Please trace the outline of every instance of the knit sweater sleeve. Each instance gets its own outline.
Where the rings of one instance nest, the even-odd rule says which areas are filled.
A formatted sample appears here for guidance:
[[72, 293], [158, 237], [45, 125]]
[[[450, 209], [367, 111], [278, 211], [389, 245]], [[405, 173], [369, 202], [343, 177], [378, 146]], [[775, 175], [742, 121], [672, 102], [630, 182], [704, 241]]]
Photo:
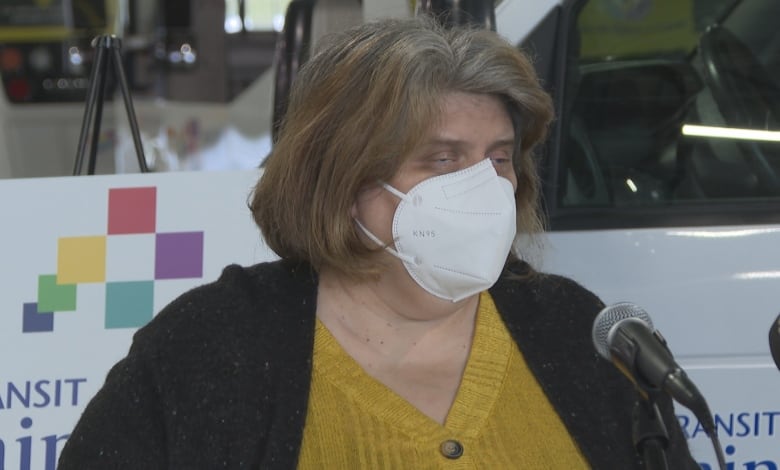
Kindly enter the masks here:
[[158, 373], [154, 367], [154, 349], [140, 338], [133, 344], [128, 355], [111, 369], [102, 388], [90, 402], [68, 440], [60, 457], [58, 470], [83, 470], [113, 468], [118, 469], [144, 468], [155, 469], [167, 467], [164, 423], [162, 419], [163, 412], [159, 386]]
[[305, 273], [294, 278], [290, 270], [278, 263], [266, 263], [247, 268], [229, 266], [217, 281], [191, 290], [167, 305], [151, 322], [136, 333], [128, 354], [110, 370], [103, 386], [89, 403], [65, 445], [59, 460], [59, 469], [256, 468], [290, 468], [294, 465], [303, 425], [310, 372], [311, 345], [313, 336], [315, 288]]
[[231, 279], [237, 274], [227, 272], [217, 282], [196, 288], [182, 295], [168, 305], [148, 324], [135, 333], [128, 354], [111, 368], [102, 387], [90, 401], [63, 448], [57, 469], [102, 469], [169, 468], [171, 464], [169, 457], [172, 441], [172, 414], [183, 397], [171, 392], [171, 384], [185, 378], [193, 383], [200, 378], [188, 376], [180, 356], [195, 356], [189, 344], [196, 342], [204, 321], [202, 312], [211, 311], [224, 295], [223, 291], [234, 283]]

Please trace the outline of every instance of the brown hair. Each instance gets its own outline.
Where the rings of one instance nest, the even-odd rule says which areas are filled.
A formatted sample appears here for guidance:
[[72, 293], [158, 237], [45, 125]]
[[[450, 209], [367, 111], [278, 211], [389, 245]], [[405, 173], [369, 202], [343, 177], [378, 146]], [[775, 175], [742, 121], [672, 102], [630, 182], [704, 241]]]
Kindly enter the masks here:
[[447, 29], [429, 17], [376, 20], [324, 38], [324, 44], [302, 67], [292, 87], [288, 109], [277, 140], [252, 197], [251, 211], [269, 247], [282, 258], [308, 262], [316, 269], [327, 266], [339, 272], [359, 277], [378, 272], [373, 252], [360, 238], [349, 212], [360, 190], [379, 181], [390, 180], [406, 155], [419, 143], [438, 117], [443, 95], [454, 91], [497, 95], [505, 102], [515, 128], [515, 170], [518, 176], [517, 205], [518, 233], [533, 234], [543, 229], [537, 206], [539, 182], [531, 150], [544, 137], [553, 113], [550, 97], [542, 89], [528, 57], [492, 31], [463, 27]]

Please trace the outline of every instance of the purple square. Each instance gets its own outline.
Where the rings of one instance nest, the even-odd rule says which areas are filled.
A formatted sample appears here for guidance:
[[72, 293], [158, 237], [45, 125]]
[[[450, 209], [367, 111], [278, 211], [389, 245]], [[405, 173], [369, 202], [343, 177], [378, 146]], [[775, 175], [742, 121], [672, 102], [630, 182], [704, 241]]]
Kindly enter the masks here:
[[40, 332], [49, 332], [53, 331], [53, 312], [38, 312], [38, 303], [23, 303], [23, 333]]
[[155, 266], [155, 279], [167, 279], [200, 278], [203, 274], [203, 257], [204, 235], [203, 231], [192, 232], [158, 233], [156, 237]]

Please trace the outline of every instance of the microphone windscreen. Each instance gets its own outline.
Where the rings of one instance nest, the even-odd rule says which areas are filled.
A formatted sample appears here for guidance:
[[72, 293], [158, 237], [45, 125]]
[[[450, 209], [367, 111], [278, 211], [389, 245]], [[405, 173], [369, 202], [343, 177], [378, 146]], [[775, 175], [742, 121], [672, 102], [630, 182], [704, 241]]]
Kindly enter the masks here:
[[652, 321], [648, 313], [642, 308], [635, 304], [627, 302], [621, 302], [606, 307], [600, 311], [594, 321], [592, 332], [592, 337], [595, 348], [600, 355], [607, 360], [611, 360], [610, 348], [608, 340], [610, 331], [616, 324], [623, 320], [630, 318], [638, 319], [646, 323], [651, 332], [654, 329]]

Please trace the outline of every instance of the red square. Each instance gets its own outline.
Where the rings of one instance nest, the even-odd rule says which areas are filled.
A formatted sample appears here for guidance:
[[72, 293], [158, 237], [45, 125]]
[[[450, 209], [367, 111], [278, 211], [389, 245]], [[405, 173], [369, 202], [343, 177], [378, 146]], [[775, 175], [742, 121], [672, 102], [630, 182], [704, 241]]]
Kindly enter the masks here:
[[154, 233], [156, 228], [156, 187], [140, 187], [138, 188], [117, 188], [109, 190], [108, 217], [108, 234], [129, 234]]

